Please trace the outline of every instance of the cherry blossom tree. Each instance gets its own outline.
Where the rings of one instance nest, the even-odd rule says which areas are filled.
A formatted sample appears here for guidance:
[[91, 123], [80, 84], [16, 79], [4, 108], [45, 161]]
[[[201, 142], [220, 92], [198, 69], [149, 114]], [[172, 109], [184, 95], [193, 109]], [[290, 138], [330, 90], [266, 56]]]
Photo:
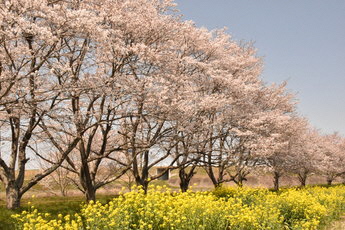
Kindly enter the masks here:
[[80, 32], [80, 27], [94, 21], [85, 11], [73, 10], [73, 3], [41, 1], [28, 1], [17, 0], [13, 1], [1, 1], [0, 6], [0, 23], [0, 52], [1, 110], [1, 117], [4, 121], [2, 127], [3, 141], [8, 142], [6, 152], [0, 159], [0, 177], [6, 189], [7, 207], [11, 209], [18, 208], [22, 195], [43, 178], [55, 170], [78, 142], [78, 138], [73, 139], [69, 148], [61, 150], [61, 158], [46, 170], [34, 176], [28, 183], [24, 185], [25, 169], [29, 160], [27, 151], [33, 137], [43, 130], [39, 128], [43, 119], [47, 118], [58, 103], [56, 99], [61, 93], [60, 88], [55, 86], [55, 82], [51, 80], [50, 70], [54, 67], [50, 62], [63, 47], [61, 43], [64, 39]]
[[314, 173], [318, 172], [318, 166], [322, 159], [322, 155], [320, 155], [321, 149], [321, 143], [319, 131], [308, 125], [301, 129], [296, 132], [294, 138], [291, 140], [290, 145], [291, 154], [289, 154], [291, 164], [290, 171], [296, 174], [300, 182], [301, 186], [305, 186], [307, 182], [307, 178]]
[[[286, 92], [284, 84], [280, 86], [264, 86], [259, 81], [255, 92], [252, 87], [252, 92], [247, 98], [248, 105], [242, 102], [237, 112], [233, 107], [232, 113], [225, 117], [225, 118], [214, 134], [213, 143], [210, 142], [210, 150], [207, 157], [208, 164], [206, 165], [207, 171], [212, 181], [217, 186], [223, 182], [232, 181], [241, 186], [246, 177], [254, 167], [263, 165], [267, 157], [277, 148], [281, 145], [279, 138], [282, 134], [283, 128], [290, 121], [290, 115], [294, 110], [294, 104], [292, 101], [293, 97]], [[212, 162], [216, 163], [218, 170], [218, 178], [214, 175]]]
[[[186, 192], [188, 190], [190, 182], [194, 175], [195, 175], [198, 168], [201, 164], [202, 157], [204, 154], [207, 143], [205, 140], [205, 133], [203, 129], [197, 124], [200, 124], [198, 117], [193, 117], [187, 121], [189, 124], [184, 124], [180, 128], [178, 124], [174, 128], [173, 134], [167, 141], [171, 143], [175, 143], [172, 149], [172, 156], [177, 159], [174, 165], [177, 169], [180, 182], [180, 188], [182, 192]], [[185, 128], [189, 125], [188, 129]], [[192, 128], [192, 124], [194, 127]]]
[[321, 160], [318, 165], [319, 174], [320, 173], [326, 177], [327, 183], [329, 185], [331, 185], [334, 179], [340, 176], [344, 171], [344, 150], [342, 147], [343, 139], [338, 133], [334, 133], [329, 135], [321, 136], [320, 141], [321, 139], [320, 156]]
[[266, 162], [267, 170], [273, 174], [273, 182], [275, 190], [279, 190], [280, 178], [285, 174], [290, 172], [295, 165], [296, 158], [295, 160], [296, 155], [292, 151], [296, 149], [292, 147], [297, 145], [299, 139], [301, 134], [309, 127], [307, 119], [298, 116], [294, 114], [292, 114], [291, 118], [287, 124], [281, 127], [280, 137], [276, 140], [282, 144], [270, 154], [266, 158]]

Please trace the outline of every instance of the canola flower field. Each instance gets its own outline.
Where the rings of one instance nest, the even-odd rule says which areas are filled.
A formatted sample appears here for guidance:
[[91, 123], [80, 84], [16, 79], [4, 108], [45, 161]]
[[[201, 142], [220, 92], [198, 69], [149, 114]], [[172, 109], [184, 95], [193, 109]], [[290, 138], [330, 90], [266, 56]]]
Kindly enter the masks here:
[[273, 192], [266, 189], [242, 188], [221, 188], [207, 192], [197, 192], [189, 191], [185, 193], [173, 192], [165, 187], [153, 187], [145, 194], [140, 188], [136, 188], [132, 191], [121, 195], [107, 203], [93, 202], [83, 205], [80, 212], [73, 215], [60, 215], [53, 217], [48, 213], [41, 213], [34, 207], [19, 214], [12, 215], [18, 229], [34, 230], [64, 229], [68, 230], [91, 229], [105, 230], [110, 229], [169, 229], [194, 230], [199, 229], [203, 230], [232, 229], [250, 230], [261, 229], [319, 229], [344, 214], [345, 210], [345, 186], [341, 185], [327, 188], [323, 187], [309, 187], [301, 189], [294, 188], [284, 189], [278, 192]]

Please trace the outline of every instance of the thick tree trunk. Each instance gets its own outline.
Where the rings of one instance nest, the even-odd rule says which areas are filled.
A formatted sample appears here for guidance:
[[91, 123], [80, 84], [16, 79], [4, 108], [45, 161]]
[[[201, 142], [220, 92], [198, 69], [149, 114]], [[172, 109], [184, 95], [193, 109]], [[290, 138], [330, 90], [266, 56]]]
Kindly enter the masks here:
[[183, 180], [185, 181], [180, 181], [180, 188], [182, 192], [186, 192], [189, 188], [189, 181]]
[[304, 187], [306, 186], [306, 178], [302, 180], [301, 181], [301, 186]]
[[332, 185], [333, 179], [329, 178], [327, 180], [327, 185]]
[[83, 141], [82, 139], [79, 143], [79, 148], [81, 160], [81, 165], [79, 177], [81, 185], [82, 185], [86, 199], [88, 202], [92, 200], [95, 201], [96, 199], [96, 190], [93, 181], [91, 177], [91, 174], [87, 159], [88, 159], [88, 155]]
[[96, 190], [94, 186], [93, 185], [92, 181], [84, 174], [88, 172], [82, 172], [80, 177], [80, 181], [83, 189], [86, 200], [88, 202], [92, 200], [95, 201], [96, 199]]
[[144, 191], [145, 194], [147, 194], [148, 186], [149, 182], [147, 181], [145, 181], [142, 185], [142, 187]]
[[[89, 165], [85, 164], [81, 166], [79, 179], [82, 186], [85, 197], [87, 202], [91, 201], [91, 200], [95, 201], [96, 199], [96, 190], [92, 180], [90, 174], [88, 166]], [[84, 165], [85, 165], [88, 167], [84, 167]]]
[[279, 184], [281, 175], [277, 172], [274, 172], [274, 181], [273, 179], [274, 186], [274, 190], [277, 191], [279, 190]]
[[[133, 158], [134, 158], [132, 166], [132, 170], [135, 181], [137, 186], [142, 186], [140, 187], [144, 190], [145, 194], [147, 193], [149, 181], [148, 180], [148, 175], [149, 177], [148, 170], [148, 166], [147, 168], [148, 162], [148, 157], [144, 157], [144, 167], [140, 170], [138, 166], [138, 165], [135, 154], [133, 154]], [[140, 173], [141, 170], [141, 174]]]
[[91, 201], [91, 200], [95, 201], [96, 199], [96, 189], [91, 180], [83, 175], [85, 172], [81, 174], [79, 179], [82, 186], [85, 197], [87, 202]]
[[140, 176], [139, 169], [137, 166], [136, 161], [134, 162], [135, 164], [133, 168], [133, 172], [136, 180], [136, 184], [139, 186], [141, 186], [144, 191], [145, 195], [147, 193], [149, 182], [149, 166], [148, 168], [149, 160], [149, 151], [145, 151], [143, 154], [143, 166], [141, 170], [141, 174]]
[[8, 184], [6, 188], [6, 204], [8, 209], [13, 209], [11, 210], [18, 209], [20, 206], [21, 196], [18, 188], [16, 188], [14, 184]]
[[136, 183], [139, 187], [140, 185], [144, 191], [145, 195], [147, 193], [149, 182], [148, 180], [140, 178], [141, 177], [136, 177]]
[[190, 181], [193, 175], [191, 174], [195, 174], [193, 172], [187, 173], [186, 173], [184, 169], [181, 168], [179, 171], [180, 184], [180, 188], [182, 192], [186, 192], [187, 191], [189, 187]]
[[92, 187], [88, 187], [85, 191], [85, 195], [86, 199], [88, 202], [92, 200], [93, 201], [97, 200], [96, 199], [96, 190]]

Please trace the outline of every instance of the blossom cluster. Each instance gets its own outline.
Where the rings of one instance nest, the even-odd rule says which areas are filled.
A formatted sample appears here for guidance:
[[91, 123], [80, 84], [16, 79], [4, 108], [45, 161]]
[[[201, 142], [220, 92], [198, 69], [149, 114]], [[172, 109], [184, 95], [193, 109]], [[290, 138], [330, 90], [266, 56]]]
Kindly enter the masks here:
[[316, 229], [341, 215], [345, 209], [345, 192], [344, 185], [330, 188], [308, 187], [304, 189], [289, 189], [283, 190], [278, 193], [264, 189], [242, 188], [219, 188], [212, 192], [194, 192], [190, 190], [184, 193], [174, 192], [164, 187], [156, 187], [149, 189], [146, 194], [142, 189], [136, 188], [132, 191], [119, 196], [105, 205], [98, 202], [91, 202], [83, 206], [80, 212], [73, 216], [69, 215], [64, 216], [60, 214], [56, 219], [47, 214], [40, 213], [34, 208], [13, 216], [17, 224], [17, 229], [35, 230], [46, 229], [136, 229], [213, 229], [249, 229]]

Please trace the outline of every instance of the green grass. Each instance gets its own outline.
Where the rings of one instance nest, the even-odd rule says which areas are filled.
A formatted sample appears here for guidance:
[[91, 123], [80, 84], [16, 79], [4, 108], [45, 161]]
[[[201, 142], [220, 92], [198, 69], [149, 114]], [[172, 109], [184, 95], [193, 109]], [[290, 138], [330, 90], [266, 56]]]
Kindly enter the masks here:
[[[50, 213], [52, 218], [56, 218], [58, 214], [66, 215], [68, 214], [72, 214], [76, 213], [80, 211], [81, 205], [85, 203], [85, 200], [83, 196], [67, 197], [55, 197], [42, 197], [26, 199], [23, 199], [21, 203], [22, 204], [20, 209], [14, 211], [6, 209], [6, 205], [4, 201], [0, 199], [0, 230], [5, 230], [14, 229], [14, 224], [11, 215], [14, 214], [19, 213], [25, 210], [28, 210], [32, 205], [36, 208], [41, 212], [45, 212]], [[97, 195], [97, 200], [102, 203], [106, 203], [110, 201], [110, 200], [116, 196], [112, 195]], [[28, 203], [29, 202], [32, 204], [28, 205]]]

